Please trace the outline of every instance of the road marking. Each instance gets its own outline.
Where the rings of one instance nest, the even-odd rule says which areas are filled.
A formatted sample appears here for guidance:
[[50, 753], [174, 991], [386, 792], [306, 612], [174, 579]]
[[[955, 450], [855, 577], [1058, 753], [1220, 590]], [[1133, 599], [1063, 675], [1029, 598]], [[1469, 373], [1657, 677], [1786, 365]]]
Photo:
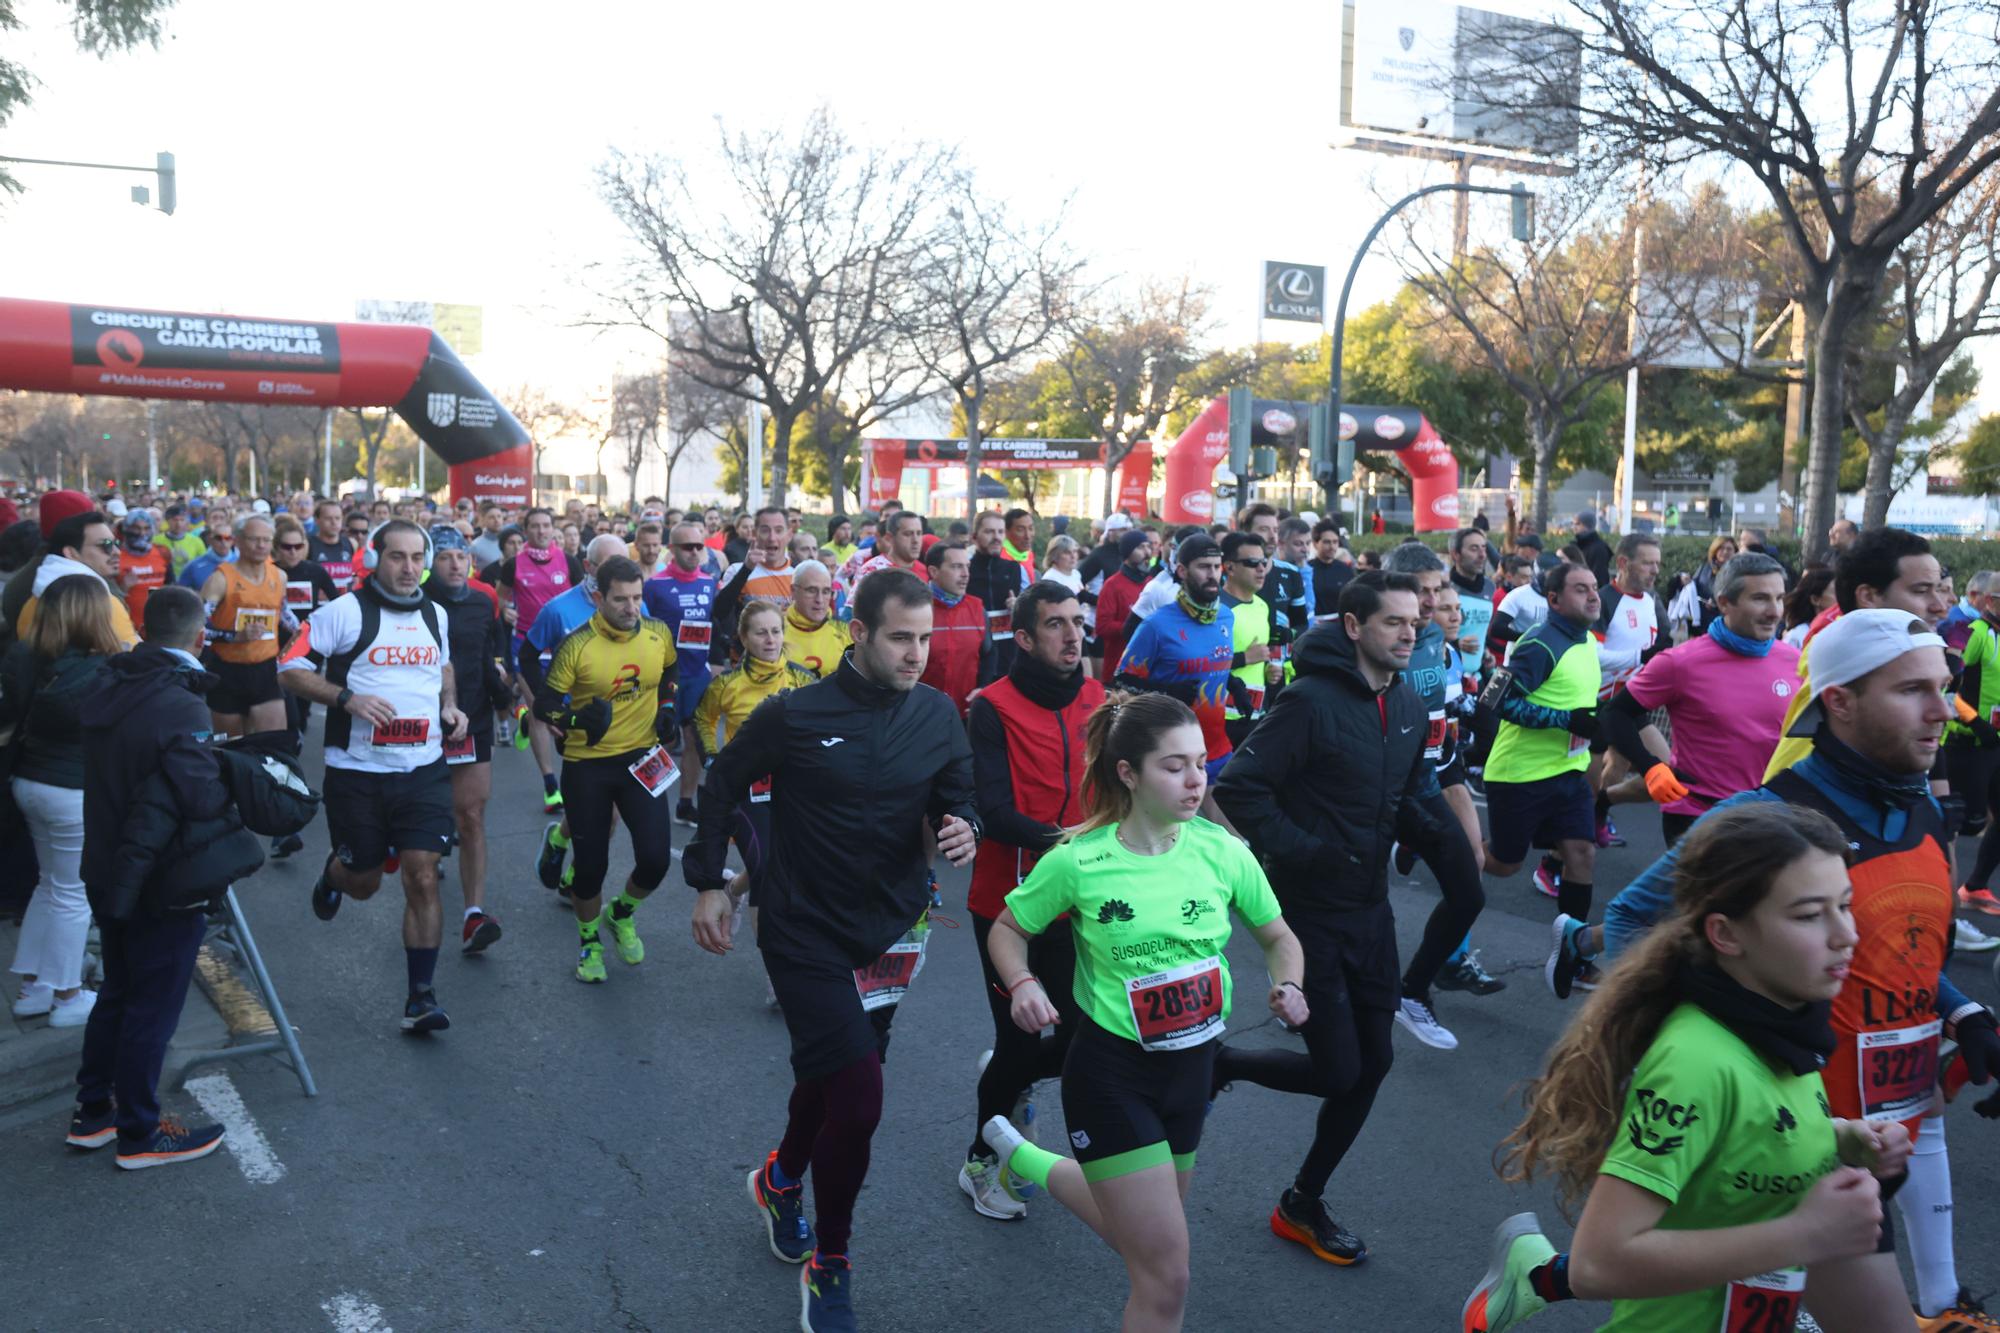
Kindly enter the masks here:
[[393, 1329], [384, 1320], [380, 1307], [351, 1293], [342, 1293], [321, 1304], [321, 1309], [327, 1314], [338, 1333], [393, 1333]]
[[189, 1080], [185, 1086], [207, 1113], [221, 1123], [227, 1130], [223, 1145], [230, 1153], [247, 1179], [256, 1184], [273, 1184], [284, 1177], [286, 1169], [276, 1157], [263, 1133], [251, 1116], [227, 1074], [217, 1073]]

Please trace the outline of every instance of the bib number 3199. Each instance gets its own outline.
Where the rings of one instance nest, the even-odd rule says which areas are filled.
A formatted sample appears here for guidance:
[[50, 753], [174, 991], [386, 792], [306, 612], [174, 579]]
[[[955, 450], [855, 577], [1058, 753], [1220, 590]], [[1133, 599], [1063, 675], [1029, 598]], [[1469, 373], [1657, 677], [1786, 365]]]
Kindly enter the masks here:
[[1129, 1005], [1142, 1048], [1155, 1051], [1178, 1050], [1196, 1046], [1223, 1034], [1223, 962], [1218, 955], [1174, 969], [1129, 980], [1126, 984]]
[[922, 965], [926, 942], [906, 937], [894, 944], [874, 962], [853, 972], [864, 1011], [870, 1011], [899, 1003], [908, 991]]
[[1730, 1283], [1720, 1333], [1789, 1333], [1793, 1328], [1801, 1307], [1806, 1283], [1805, 1269], [1796, 1268], [1766, 1273]]

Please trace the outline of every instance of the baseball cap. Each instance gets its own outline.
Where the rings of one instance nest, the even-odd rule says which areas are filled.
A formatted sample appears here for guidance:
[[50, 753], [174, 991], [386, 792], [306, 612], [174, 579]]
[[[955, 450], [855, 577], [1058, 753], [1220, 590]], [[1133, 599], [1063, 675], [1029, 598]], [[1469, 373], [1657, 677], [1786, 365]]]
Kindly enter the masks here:
[[114, 517], [124, 517], [128, 511], [128, 507], [123, 500], [114, 496], [105, 503], [104, 509], [107, 515]]
[[268, 501], [262, 498], [254, 500], [252, 507], [254, 513], [268, 515], [271, 511], [271, 507]]
[[1827, 687], [1848, 685], [1911, 651], [1928, 647], [1945, 648], [1944, 640], [1909, 612], [1884, 608], [1872, 608], [1843, 613], [1811, 640], [1809, 646], [1810, 684], [1814, 695], [1786, 733], [1792, 737], [1814, 736], [1825, 714], [1819, 697]]
[[1118, 511], [1107, 517], [1103, 522], [1103, 531], [1107, 535], [1132, 528], [1134, 523], [1130, 515], [1122, 511]]
[[1211, 556], [1221, 558], [1222, 552], [1219, 543], [1207, 533], [1197, 533], [1184, 539], [1176, 550], [1175, 559], [1177, 567], [1184, 568], [1194, 562]]

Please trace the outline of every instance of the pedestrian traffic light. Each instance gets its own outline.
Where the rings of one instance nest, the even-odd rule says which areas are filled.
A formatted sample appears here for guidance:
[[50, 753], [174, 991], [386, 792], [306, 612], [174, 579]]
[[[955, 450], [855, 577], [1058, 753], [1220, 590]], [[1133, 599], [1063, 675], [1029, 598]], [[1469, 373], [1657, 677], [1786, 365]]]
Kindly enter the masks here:
[[173, 153], [161, 151], [156, 154], [156, 165], [159, 187], [159, 208], [164, 214], [173, 215], [177, 204], [177, 186], [175, 160]]
[[1516, 182], [1510, 187], [1512, 239], [1526, 243], [1534, 240], [1533, 211], [1533, 197], [1524, 183]]
[[1252, 404], [1250, 388], [1243, 386], [1230, 388], [1228, 396], [1229, 446], [1229, 464], [1231, 473], [1239, 477], [1249, 474], [1251, 466]]

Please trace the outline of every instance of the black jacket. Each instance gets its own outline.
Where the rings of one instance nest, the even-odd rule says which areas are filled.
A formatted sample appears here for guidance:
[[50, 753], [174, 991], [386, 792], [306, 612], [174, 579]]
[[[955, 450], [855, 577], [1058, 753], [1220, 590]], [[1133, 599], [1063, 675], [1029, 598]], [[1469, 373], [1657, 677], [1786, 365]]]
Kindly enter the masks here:
[[1596, 576], [1599, 588], [1604, 589], [1610, 586], [1614, 557], [1613, 549], [1600, 534], [1593, 530], [1588, 530], [1575, 536], [1573, 542], [1583, 554], [1586, 562]]
[[1295, 678], [1224, 767], [1214, 791], [1218, 806], [1258, 854], [1288, 918], [1321, 917], [1385, 902], [1391, 843], [1399, 837], [1409, 841], [1427, 830], [1431, 819], [1416, 802], [1428, 718], [1416, 693], [1400, 676], [1379, 696], [1360, 674], [1352, 641], [1337, 621], [1312, 628], [1294, 647]]
[[456, 706], [466, 715], [474, 731], [491, 726], [492, 710], [512, 702], [500, 664], [506, 658], [507, 630], [491, 597], [466, 583], [452, 596], [435, 576], [425, 584], [425, 595], [445, 615], [450, 661], [453, 670]]
[[[969, 557], [970, 575], [966, 594], [979, 598], [990, 614], [1007, 607], [1014, 596], [1025, 587], [1025, 567], [1003, 555], [993, 556], [974, 548]], [[1011, 672], [1016, 653], [1013, 637], [1009, 636], [993, 642], [994, 651], [991, 657], [982, 660], [978, 683], [983, 686]]]
[[103, 687], [82, 706], [85, 833], [81, 872], [92, 909], [101, 919], [122, 920], [216, 900], [230, 883], [262, 863], [256, 839], [243, 830], [210, 740], [210, 717], [204, 699], [215, 678], [166, 649], [145, 643], [106, 662]]
[[11, 776], [60, 787], [78, 790], [85, 785], [80, 714], [81, 704], [102, 687], [107, 657], [70, 651], [51, 662], [38, 658], [27, 644], [19, 641], [8, 648], [0, 670], [0, 725], [16, 724], [16, 748], [12, 757]]
[[724, 859], [737, 806], [764, 774], [772, 777], [771, 844], [759, 873], [760, 946], [776, 955], [837, 961], [850, 968], [870, 964], [915, 923], [930, 901], [921, 825], [953, 814], [980, 828], [974, 804], [972, 756], [964, 727], [949, 697], [923, 684], [904, 692], [877, 685], [861, 674], [849, 656], [826, 680], [764, 700], [718, 754], [701, 786], [699, 830], [682, 857], [685, 881], [698, 890], [723, 889], [727, 880]]

